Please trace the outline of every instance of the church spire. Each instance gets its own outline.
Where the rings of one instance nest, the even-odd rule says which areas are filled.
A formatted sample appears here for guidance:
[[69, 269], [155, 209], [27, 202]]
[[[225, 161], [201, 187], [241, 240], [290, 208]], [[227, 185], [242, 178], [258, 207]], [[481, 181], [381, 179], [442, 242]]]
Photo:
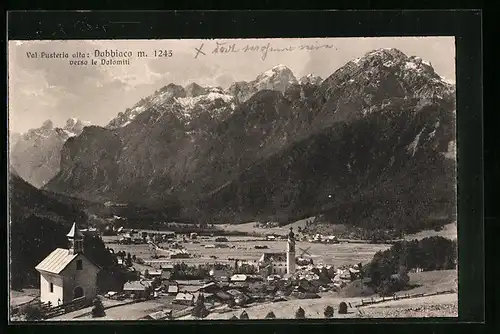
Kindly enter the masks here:
[[83, 235], [76, 225], [76, 223], [74, 223], [71, 229], [67, 235], [69, 242], [69, 254], [76, 254], [83, 253]]
[[295, 235], [292, 227], [290, 227], [290, 231], [288, 235], [287, 248], [287, 273], [290, 274], [294, 274], [295, 272], [295, 266], [296, 262], [295, 253]]

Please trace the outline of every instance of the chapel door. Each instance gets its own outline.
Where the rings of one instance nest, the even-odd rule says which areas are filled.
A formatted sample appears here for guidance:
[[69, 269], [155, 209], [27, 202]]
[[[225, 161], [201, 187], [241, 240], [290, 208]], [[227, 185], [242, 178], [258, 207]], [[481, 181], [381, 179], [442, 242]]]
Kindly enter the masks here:
[[74, 290], [74, 298], [72, 299], [76, 299], [83, 296], [83, 288], [78, 286]]

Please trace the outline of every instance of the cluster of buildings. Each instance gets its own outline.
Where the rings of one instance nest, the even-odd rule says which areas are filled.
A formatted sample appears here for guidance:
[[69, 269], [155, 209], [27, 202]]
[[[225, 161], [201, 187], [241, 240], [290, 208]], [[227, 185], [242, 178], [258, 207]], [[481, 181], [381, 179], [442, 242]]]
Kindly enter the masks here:
[[[105, 297], [114, 298], [153, 298], [167, 295], [173, 297], [173, 303], [185, 305], [193, 305], [201, 294], [207, 303], [234, 305], [244, 305], [249, 303], [270, 300], [276, 300], [290, 296], [300, 298], [314, 298], [317, 292], [340, 288], [352, 280], [359, 277], [360, 269], [356, 266], [335, 269], [331, 266], [314, 265], [310, 263], [306, 265], [298, 264], [295, 249], [295, 235], [291, 227], [287, 237], [287, 251], [278, 253], [264, 252], [260, 258], [253, 261], [235, 261], [235, 269], [212, 269], [209, 276], [200, 281], [191, 282], [172, 280], [174, 268], [172, 264], [162, 264], [157, 268], [148, 269], [141, 272], [133, 271], [138, 274], [124, 284], [122, 291], [108, 292]], [[83, 249], [83, 234], [74, 223], [67, 236], [71, 247], [67, 249], [56, 249], [36, 266], [41, 278], [40, 297], [42, 302], [49, 302], [53, 305], [60, 305], [79, 298], [93, 300], [97, 293], [97, 276], [101, 268], [85, 256]], [[172, 234], [159, 232], [149, 232], [142, 234], [137, 231], [136, 234], [142, 239], [149, 239], [149, 243], [157, 247], [154, 242], [155, 238], [171, 239]], [[250, 266], [256, 269], [253, 274], [243, 274], [239, 270], [244, 266]], [[183, 249], [178, 249], [174, 254], [183, 254]], [[129, 238], [133, 240], [133, 233]]]
[[144, 231], [130, 230], [122, 234], [123, 230], [118, 232], [120, 235], [119, 243], [124, 244], [140, 244], [153, 242], [156, 243], [169, 241], [174, 240], [176, 236], [175, 232], [161, 231]]

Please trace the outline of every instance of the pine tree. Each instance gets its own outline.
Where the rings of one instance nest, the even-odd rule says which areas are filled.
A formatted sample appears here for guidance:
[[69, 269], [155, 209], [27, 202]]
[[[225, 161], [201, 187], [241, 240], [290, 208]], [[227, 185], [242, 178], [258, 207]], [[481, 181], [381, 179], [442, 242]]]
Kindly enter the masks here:
[[192, 311], [192, 315], [199, 318], [204, 318], [209, 314], [208, 310], [207, 310], [204, 302], [204, 298], [203, 294], [200, 294]]
[[240, 319], [249, 319], [249, 317], [246, 311], [243, 311], [240, 316]]
[[298, 319], [303, 319], [307, 318], [305, 316], [305, 311], [300, 307], [299, 307], [296, 312], [295, 314], [295, 318]]
[[338, 313], [341, 314], [347, 314], [347, 304], [345, 302], [341, 302], [339, 305], [339, 309]]
[[105, 310], [101, 300], [99, 298], [95, 298], [93, 302], [92, 315], [93, 318], [106, 316], [105, 315]]
[[325, 318], [333, 318], [334, 316], [334, 310], [332, 306], [327, 306], [324, 311], [324, 314]]
[[271, 311], [266, 315], [265, 319], [276, 319], [276, 317], [273, 311]]

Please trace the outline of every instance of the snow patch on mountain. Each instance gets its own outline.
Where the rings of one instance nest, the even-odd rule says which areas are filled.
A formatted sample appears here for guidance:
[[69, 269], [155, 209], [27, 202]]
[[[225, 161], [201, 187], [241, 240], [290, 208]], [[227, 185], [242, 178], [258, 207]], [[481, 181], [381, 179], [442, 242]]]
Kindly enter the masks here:
[[65, 129], [63, 129], [64, 133], [68, 136], [68, 138], [77, 136], [77, 134], [73, 132], [69, 131]]
[[440, 77], [441, 81], [442, 81], [446, 83], [451, 85], [455, 85], [455, 81], [454, 79], [450, 79], [442, 76]]
[[414, 156], [418, 148], [418, 146], [420, 139], [422, 132], [423, 134], [424, 129], [422, 129], [416, 136], [413, 141], [409, 146], [408, 144], [407, 150], [408, 152], [412, 152], [412, 157]]
[[429, 133], [428, 138], [431, 139], [435, 137], [436, 131], [438, 128], [440, 124], [440, 121], [439, 120], [435, 123], [433, 131]]
[[405, 65], [405, 69], [416, 69], [414, 70], [418, 69], [417, 63], [416, 65], [414, 62], [406, 62]]
[[324, 80], [319, 76], [317, 76], [310, 73], [305, 76], [304, 76], [299, 79], [299, 83], [302, 85], [310, 84], [315, 85], [319, 85]]
[[214, 101], [218, 99], [222, 99], [226, 103], [231, 102], [234, 98], [233, 96], [226, 94], [211, 92], [209, 94], [192, 97], [177, 98], [176, 101], [184, 108], [193, 109], [197, 104], [202, 103], [209, 103]]
[[360, 61], [362, 59], [360, 58], [356, 58], [351, 61], [351, 62], [357, 65]]

